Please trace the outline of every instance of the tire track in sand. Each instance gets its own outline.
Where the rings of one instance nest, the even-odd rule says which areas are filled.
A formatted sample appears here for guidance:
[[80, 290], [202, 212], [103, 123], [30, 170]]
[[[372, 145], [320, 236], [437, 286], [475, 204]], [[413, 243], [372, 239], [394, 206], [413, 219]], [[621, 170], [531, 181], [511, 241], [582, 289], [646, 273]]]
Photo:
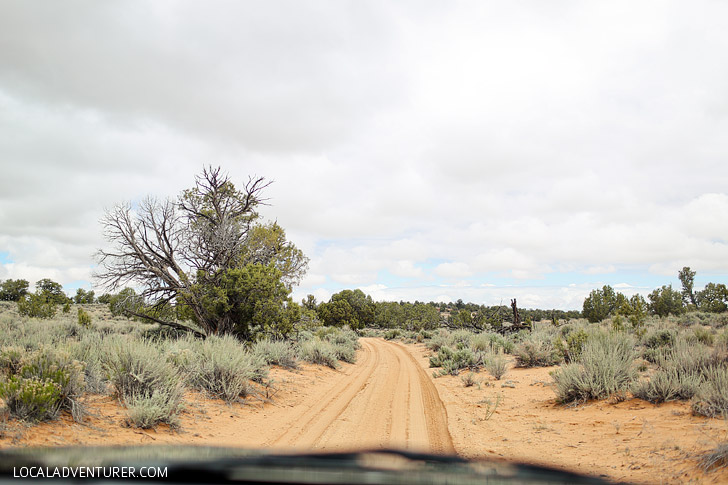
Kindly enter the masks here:
[[440, 453], [455, 453], [447, 426], [447, 414], [435, 387], [426, 372], [403, 345], [379, 339], [361, 338], [362, 349], [357, 363], [350, 374], [339, 379], [325, 395], [314, 396], [302, 405], [304, 409], [295, 417], [284, 432], [268, 444], [275, 447], [336, 450], [390, 448], [405, 448]]

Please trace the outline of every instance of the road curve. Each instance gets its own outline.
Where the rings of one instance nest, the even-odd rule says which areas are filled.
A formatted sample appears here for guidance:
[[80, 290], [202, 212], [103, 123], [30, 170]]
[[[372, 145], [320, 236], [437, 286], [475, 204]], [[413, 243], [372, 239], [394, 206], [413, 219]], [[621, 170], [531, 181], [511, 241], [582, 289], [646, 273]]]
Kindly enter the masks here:
[[455, 453], [447, 424], [447, 414], [435, 387], [424, 370], [406, 348], [400, 344], [376, 338], [360, 338], [362, 348], [356, 365], [349, 367], [324, 395], [313, 396], [300, 406], [300, 411], [282, 433], [266, 443], [270, 447], [296, 449], [345, 450], [388, 448], [400, 448], [439, 453]]

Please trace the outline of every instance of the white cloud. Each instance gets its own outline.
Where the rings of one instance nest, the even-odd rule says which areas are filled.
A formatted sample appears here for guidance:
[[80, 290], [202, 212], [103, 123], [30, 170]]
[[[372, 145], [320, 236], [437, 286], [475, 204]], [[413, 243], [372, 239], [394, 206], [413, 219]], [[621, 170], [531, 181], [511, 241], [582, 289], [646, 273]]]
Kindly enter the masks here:
[[424, 272], [422, 268], [416, 267], [413, 261], [409, 260], [398, 260], [392, 268], [391, 267], [391, 272], [395, 275], [408, 278], [416, 278], [424, 276]]
[[436, 266], [434, 272], [439, 276], [447, 278], [464, 278], [473, 275], [473, 271], [468, 264], [461, 262], [453, 262], [451, 263], [442, 263]]

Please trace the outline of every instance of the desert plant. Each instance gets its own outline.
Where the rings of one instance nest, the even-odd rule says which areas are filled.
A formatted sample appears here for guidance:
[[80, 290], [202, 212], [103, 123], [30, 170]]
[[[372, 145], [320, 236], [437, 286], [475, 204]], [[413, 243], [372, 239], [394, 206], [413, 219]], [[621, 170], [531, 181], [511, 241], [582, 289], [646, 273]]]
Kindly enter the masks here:
[[56, 306], [54, 302], [47, 299], [43, 296], [38, 294], [28, 293], [17, 301], [18, 314], [33, 318], [46, 319], [50, 319], [54, 317], [56, 312]]
[[728, 467], [728, 442], [725, 441], [720, 443], [712, 450], [704, 454], [701, 461], [704, 470], [709, 471], [719, 468], [723, 468]]
[[285, 368], [294, 369], [298, 367], [298, 360], [296, 354], [296, 350], [289, 341], [278, 341], [263, 339], [255, 343], [252, 349], [253, 355], [257, 357], [268, 365], [277, 365]]
[[73, 345], [69, 346], [69, 351], [74, 358], [84, 363], [84, 373], [86, 385], [86, 391], [99, 394], [106, 391], [108, 380], [103, 364], [103, 357], [106, 352], [106, 343], [102, 334], [95, 332], [88, 332], [82, 335], [78, 342]]
[[473, 370], [478, 368], [483, 365], [482, 359], [478, 358], [479, 354], [474, 353], [468, 348], [461, 348], [455, 351], [449, 347], [441, 347], [436, 356], [430, 357], [430, 367], [442, 367], [440, 375], [458, 375], [460, 370], [467, 368]]
[[188, 380], [194, 388], [208, 392], [212, 396], [231, 402], [242, 396], [246, 396], [250, 391], [250, 381], [256, 381], [261, 382], [267, 376], [267, 368], [262, 355], [248, 353], [237, 339], [231, 336], [212, 336], [202, 341], [192, 339], [191, 355], [184, 368]]
[[60, 386], [54, 382], [36, 377], [26, 379], [18, 376], [11, 376], [7, 382], [0, 382], [0, 396], [4, 401], [11, 415], [23, 420], [37, 421], [56, 418], [60, 410]]
[[473, 334], [470, 340], [470, 348], [474, 351], [495, 351], [502, 350], [507, 353], [511, 353], [514, 348], [513, 342], [500, 335], [501, 334], [484, 332], [477, 334]]
[[695, 413], [711, 417], [717, 417], [721, 416], [728, 417], [728, 367], [722, 366], [714, 366], [704, 371], [705, 381], [700, 387], [693, 402], [692, 407]]
[[[116, 338], [111, 341], [108, 347], [109, 351], [104, 363], [116, 395], [129, 409], [129, 423], [134, 426], [152, 427], [161, 422], [172, 424], [176, 423], [176, 416], [182, 410], [183, 386], [179, 371], [160, 356], [162, 350], [147, 340], [136, 341], [120, 338]], [[141, 413], [141, 408], [154, 409], [154, 413], [148, 411]], [[161, 409], [165, 413], [155, 412]]]
[[166, 423], [173, 427], [178, 427], [178, 416], [183, 407], [182, 400], [183, 389], [181, 385], [168, 387], [154, 391], [151, 395], [134, 395], [126, 399], [127, 413], [128, 417], [126, 422], [131, 426], [145, 429], [154, 427], [160, 423]]
[[558, 401], [563, 403], [576, 402], [582, 402], [590, 399], [617, 398], [622, 398], [636, 377], [636, 372], [633, 365], [635, 354], [633, 348], [634, 343], [630, 336], [621, 333], [595, 334], [585, 345], [581, 354], [575, 363], [568, 364], [554, 373], [554, 383]]
[[79, 307], [78, 308], [77, 314], [78, 320], [78, 324], [83, 327], [87, 328], [91, 326], [91, 317], [83, 308]]
[[312, 338], [301, 343], [300, 348], [300, 355], [303, 360], [311, 363], [328, 366], [334, 369], [338, 368], [338, 354], [335, 347], [331, 342], [317, 338]]
[[646, 334], [643, 344], [648, 348], [669, 347], [673, 345], [677, 337], [677, 333], [675, 330], [662, 328], [660, 329], [656, 329]]
[[508, 368], [508, 364], [506, 359], [503, 354], [497, 353], [499, 354], [494, 354], [488, 357], [485, 362], [485, 368], [496, 380], [500, 380], [506, 373]]
[[0, 389], [0, 397], [4, 398], [11, 413], [23, 419], [38, 420], [55, 418], [61, 410], [67, 410], [71, 412], [74, 419], [80, 421], [83, 416], [83, 408], [78, 400], [84, 391], [83, 364], [71, 358], [68, 353], [48, 348], [43, 348], [23, 355], [18, 362], [14, 362], [13, 367], [16, 371]]
[[469, 372], [469, 373], [463, 376], [461, 376], [461, 383], [462, 381], [464, 387], [471, 387], [480, 383], [479, 382], [475, 377], [475, 375], [473, 372]]
[[570, 331], [562, 338], [555, 339], [554, 344], [555, 349], [561, 359], [567, 363], [575, 361], [582, 351], [584, 345], [588, 339], [588, 334], [582, 329], [574, 331]]
[[676, 400], [683, 400], [692, 398], [698, 390], [702, 382], [701, 376], [693, 373], [681, 373], [675, 368], [660, 369], [648, 380], [637, 383], [633, 386], [632, 393], [638, 398], [655, 403], [666, 402]]
[[22, 361], [27, 352], [23, 348], [16, 346], [6, 346], [1, 348], [0, 349], [0, 376], [4, 375], [14, 375], [18, 373], [22, 366]]
[[693, 335], [690, 336], [690, 338], [698, 342], [708, 345], [713, 345], [715, 338], [714, 334], [709, 327], [697, 326], [693, 329]]
[[522, 367], [527, 367], [550, 366], [558, 363], [558, 358], [555, 354], [555, 351], [551, 343], [544, 340], [536, 339], [531, 339], [520, 343], [515, 347], [514, 352], [516, 359], [517, 366]]

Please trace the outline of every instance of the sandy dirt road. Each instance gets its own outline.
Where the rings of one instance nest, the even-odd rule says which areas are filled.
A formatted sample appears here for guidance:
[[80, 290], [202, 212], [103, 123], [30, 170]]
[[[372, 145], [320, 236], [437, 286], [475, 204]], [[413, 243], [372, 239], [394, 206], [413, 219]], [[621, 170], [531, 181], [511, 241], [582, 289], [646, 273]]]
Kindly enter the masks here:
[[91, 395], [88, 404], [90, 414], [84, 424], [73, 423], [67, 415], [57, 421], [42, 423], [28, 430], [19, 425], [15, 431], [0, 433], [0, 446], [42, 446], [112, 444], [176, 443], [303, 451], [323, 450], [332, 451], [391, 448], [399, 448], [437, 453], [456, 453], [448, 428], [447, 412], [430, 377], [405, 345], [374, 338], [361, 338], [356, 364], [341, 363], [339, 370], [304, 363], [299, 370], [271, 369], [271, 377], [275, 382], [270, 399], [249, 399], [243, 404], [228, 405], [191, 391], [186, 397], [187, 408], [180, 418], [180, 431], [171, 433], [163, 424], [155, 430], [140, 430], [124, 426], [126, 412], [112, 396]]
[[447, 425], [447, 414], [434, 386], [424, 370], [402, 344], [376, 339], [361, 338], [362, 350], [359, 355], [357, 365], [349, 368], [321, 395], [311, 396], [297, 406], [299, 411], [284, 428], [283, 432], [263, 445], [269, 447], [316, 449], [362, 449], [392, 447], [453, 454], [454, 450]]

